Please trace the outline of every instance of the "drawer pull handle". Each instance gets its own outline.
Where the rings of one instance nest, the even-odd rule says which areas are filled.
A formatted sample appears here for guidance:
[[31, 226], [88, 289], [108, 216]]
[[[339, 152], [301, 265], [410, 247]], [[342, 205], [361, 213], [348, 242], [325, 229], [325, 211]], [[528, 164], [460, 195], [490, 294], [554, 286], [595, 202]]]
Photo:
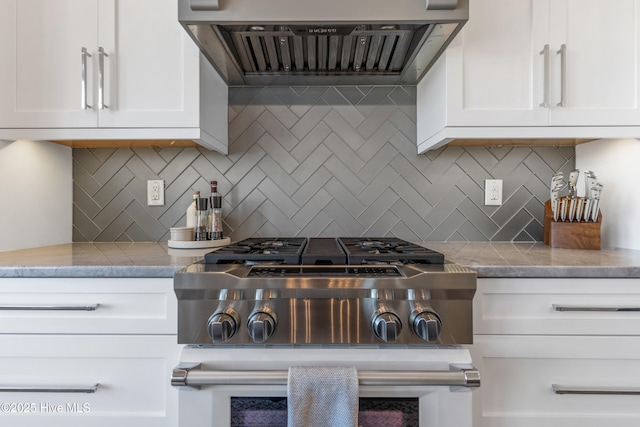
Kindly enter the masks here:
[[602, 307], [592, 306], [573, 306], [559, 305], [553, 304], [552, 306], [556, 311], [567, 312], [578, 312], [582, 311], [587, 312], [636, 312], [640, 311], [640, 307], [608, 307], [600, 306]]
[[38, 310], [47, 311], [95, 311], [100, 305], [96, 303], [97, 304], [85, 305], [18, 305], [20, 304], [12, 305], [11, 304], [5, 305], [0, 305], [0, 310], [23, 310], [40, 311]]
[[30, 386], [4, 386], [0, 387], [0, 392], [17, 392], [40, 393], [95, 393], [98, 388], [98, 383], [90, 386], [44, 386], [40, 387]]
[[553, 393], [561, 395], [569, 394], [574, 395], [640, 395], [640, 388], [604, 388], [580, 387], [568, 387], [552, 384]]

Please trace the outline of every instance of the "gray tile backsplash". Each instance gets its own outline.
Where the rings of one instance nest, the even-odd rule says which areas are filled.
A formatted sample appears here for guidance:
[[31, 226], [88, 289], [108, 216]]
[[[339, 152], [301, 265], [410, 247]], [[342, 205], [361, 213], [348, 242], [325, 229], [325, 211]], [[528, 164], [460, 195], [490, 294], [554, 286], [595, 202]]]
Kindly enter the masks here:
[[[454, 241], [542, 241], [543, 204], [548, 198], [548, 182], [555, 171], [562, 170], [567, 174], [575, 165], [575, 148], [568, 147], [447, 147], [420, 155], [416, 155], [416, 128], [415, 87], [283, 87], [279, 88], [230, 88], [229, 125], [230, 144], [228, 157], [202, 148], [73, 149], [74, 204], [73, 241], [167, 241], [169, 227], [183, 225], [185, 211], [194, 188], [209, 196], [209, 180], [218, 180], [223, 199], [224, 233], [235, 241], [250, 236], [379, 236], [392, 235], [411, 240]], [[489, 178], [504, 179], [504, 204], [498, 207], [484, 206], [484, 180]], [[146, 206], [146, 183], [148, 179], [165, 179], [165, 206], [151, 207]]]

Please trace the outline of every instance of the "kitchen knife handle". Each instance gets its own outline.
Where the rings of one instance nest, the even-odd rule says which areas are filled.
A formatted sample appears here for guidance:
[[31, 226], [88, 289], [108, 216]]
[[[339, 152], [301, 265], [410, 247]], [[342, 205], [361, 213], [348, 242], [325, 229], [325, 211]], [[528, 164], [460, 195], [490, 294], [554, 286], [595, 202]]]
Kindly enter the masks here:
[[104, 58], [109, 56], [102, 47], [99, 47], [99, 62], [98, 91], [98, 95], [99, 109], [105, 109], [109, 106], [105, 104], [104, 97], [104, 73], [105, 69], [104, 64]]
[[549, 107], [549, 73], [550, 75], [549, 66], [549, 46], [550, 45], [546, 44], [540, 54], [544, 56], [543, 75], [543, 101], [540, 105], [540, 107], [547, 108]]
[[555, 384], [552, 384], [553, 393], [561, 395], [567, 394], [576, 395], [640, 395], [640, 388], [609, 388], [587, 387], [579, 387], [563, 386]]
[[87, 97], [87, 57], [91, 57], [86, 48], [82, 46], [81, 51], [81, 108], [84, 110], [93, 108], [88, 104]]
[[561, 96], [560, 101], [557, 105], [557, 107], [566, 107], [566, 44], [562, 44], [560, 50], [557, 51], [557, 54], [560, 54], [561, 63], [560, 68], [561, 66], [561, 81], [560, 92]]
[[592, 199], [588, 198], [584, 200], [583, 218], [585, 222], [589, 221], [591, 217], [591, 205]]

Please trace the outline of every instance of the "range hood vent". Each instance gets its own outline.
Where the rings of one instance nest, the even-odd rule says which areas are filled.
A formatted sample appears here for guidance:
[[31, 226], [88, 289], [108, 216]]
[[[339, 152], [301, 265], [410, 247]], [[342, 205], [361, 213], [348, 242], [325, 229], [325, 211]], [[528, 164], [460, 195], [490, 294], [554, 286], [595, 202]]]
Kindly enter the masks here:
[[293, 73], [302, 74], [312, 72], [327, 72], [342, 74], [364, 71], [369, 72], [387, 72], [398, 73], [404, 63], [415, 28], [397, 28], [391, 24], [374, 28], [370, 26], [298, 27], [288, 27], [266, 28], [259, 26], [253, 26], [246, 29], [229, 30], [241, 62], [243, 73], [269, 72], [274, 73]]
[[[284, 16], [288, 8], [281, 3], [291, 0], [265, 0], [261, 3], [277, 3], [283, 12], [277, 16], [281, 21], [270, 19], [252, 21], [240, 10], [219, 10], [203, 11], [201, 1], [195, 11], [191, 6], [192, 0], [179, 0], [180, 21], [229, 86], [272, 85], [347, 85], [416, 84], [446, 47], [465, 22], [468, 15], [468, 3], [464, 0], [453, 1], [453, 10], [422, 11], [422, 16], [407, 12], [407, 18], [373, 23], [364, 21], [348, 22], [297, 22]], [[230, 7], [242, 8], [243, 0], [228, 0]], [[396, 0], [395, 4], [402, 9], [405, 2], [414, 3], [418, 0]], [[387, 3], [376, 0], [373, 6]], [[326, 8], [330, 9], [336, 5], [326, 4]]]

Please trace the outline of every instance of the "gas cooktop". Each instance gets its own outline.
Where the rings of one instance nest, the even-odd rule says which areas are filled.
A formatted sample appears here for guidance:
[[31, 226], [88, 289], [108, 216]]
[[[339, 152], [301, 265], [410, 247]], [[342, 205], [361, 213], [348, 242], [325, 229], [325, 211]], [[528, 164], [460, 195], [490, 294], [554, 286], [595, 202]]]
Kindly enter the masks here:
[[442, 254], [424, 247], [393, 237], [383, 238], [250, 238], [231, 245], [227, 245], [216, 251], [206, 254], [204, 260], [205, 264], [254, 264], [269, 263], [303, 265], [351, 265], [374, 264], [444, 264], [444, 258]]
[[178, 301], [178, 339], [180, 343], [203, 345], [420, 345], [471, 343], [472, 338], [472, 300], [476, 287], [476, 272], [446, 261], [442, 254], [397, 238], [251, 238], [223, 247], [206, 255], [203, 262], [193, 264], [177, 271], [174, 276], [174, 288]]

